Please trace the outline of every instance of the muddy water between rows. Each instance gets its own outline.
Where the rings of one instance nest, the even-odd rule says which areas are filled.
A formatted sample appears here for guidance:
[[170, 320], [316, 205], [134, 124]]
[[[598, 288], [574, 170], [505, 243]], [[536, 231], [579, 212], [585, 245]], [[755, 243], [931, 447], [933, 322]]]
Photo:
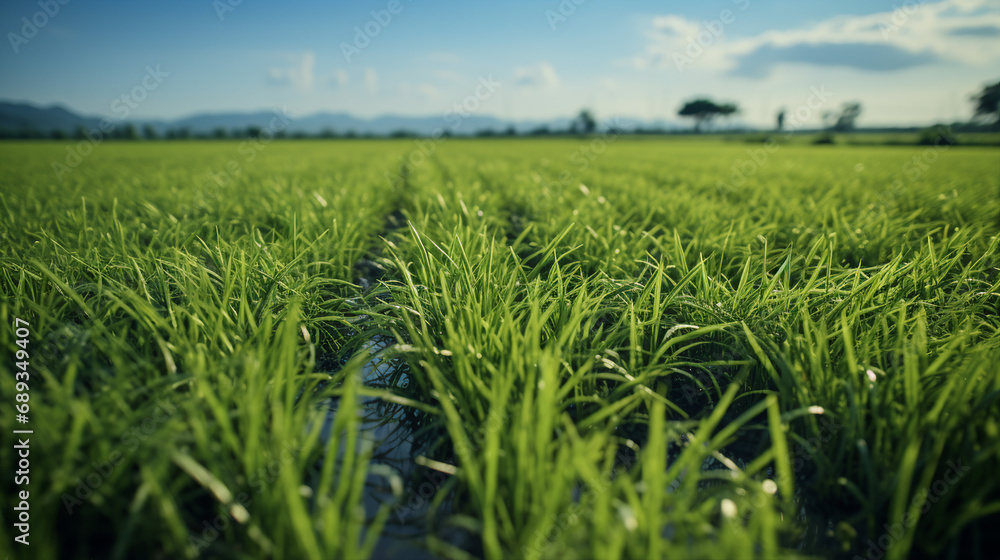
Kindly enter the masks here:
[[[389, 506], [390, 514], [376, 545], [372, 558], [382, 559], [433, 560], [439, 557], [426, 550], [426, 537], [431, 533], [442, 541], [476, 555], [482, 554], [477, 536], [466, 530], [442, 523], [451, 509], [450, 497], [441, 501], [433, 515], [431, 506], [439, 491], [451, 483], [452, 473], [443, 472], [439, 465], [431, 469], [423, 455], [430, 439], [421, 429], [424, 414], [412, 408], [371, 397], [359, 397], [361, 439], [358, 448], [370, 450], [371, 458], [363, 496], [363, 503], [367, 519], [373, 519], [382, 507]], [[390, 337], [380, 336], [367, 341], [361, 348], [370, 358], [361, 367], [362, 380], [366, 385], [381, 389], [405, 389], [410, 381], [408, 367], [403, 359], [391, 357], [391, 349], [397, 342]], [[805, 529], [796, 547], [804, 553], [830, 554], [834, 545], [834, 521], [815, 508], [802, 505], [795, 519]], [[338, 400], [327, 402], [328, 411], [321, 435], [324, 442], [329, 439], [337, 409]], [[707, 457], [701, 466], [702, 471], [725, 469], [730, 467], [712, 457]], [[743, 468], [755, 457], [730, 455], [737, 468]], [[796, 486], [797, 501], [804, 504], [810, 501], [800, 486]], [[664, 538], [670, 539], [673, 532], [669, 526], [664, 529]], [[624, 459], [623, 468], [629, 468], [635, 457]], [[675, 481], [666, 491], [671, 491], [679, 484]]]
[[[372, 397], [359, 397], [361, 439], [358, 446], [371, 452], [369, 474], [366, 479], [363, 500], [366, 518], [373, 519], [381, 507], [390, 506], [390, 513], [374, 551], [373, 558], [417, 560], [432, 560], [438, 557], [425, 550], [425, 540], [432, 521], [429, 516], [432, 501], [441, 487], [448, 483], [451, 475], [420, 465], [421, 452], [427, 443], [418, 441], [423, 413], [411, 408]], [[369, 359], [362, 365], [361, 376], [364, 384], [377, 388], [405, 389], [409, 382], [408, 369], [404, 360], [389, 358], [387, 350], [396, 343], [392, 338], [381, 336], [367, 341], [360, 351], [367, 352]], [[456, 529], [440, 528], [435, 534], [453, 545], [471, 551], [477, 548], [472, 535]], [[331, 399], [321, 437], [325, 442], [329, 439], [339, 401]], [[445, 501], [438, 513], [446, 512], [449, 504]]]

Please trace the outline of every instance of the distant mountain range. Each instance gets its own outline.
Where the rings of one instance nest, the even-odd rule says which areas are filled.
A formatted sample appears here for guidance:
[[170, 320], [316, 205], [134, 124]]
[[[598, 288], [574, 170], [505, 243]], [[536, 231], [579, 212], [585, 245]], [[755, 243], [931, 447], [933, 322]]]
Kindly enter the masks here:
[[[372, 118], [360, 118], [347, 113], [320, 112], [308, 115], [292, 116], [284, 128], [288, 134], [303, 133], [314, 135], [329, 129], [339, 135], [351, 132], [361, 135], [388, 135], [403, 131], [419, 135], [432, 135], [437, 128], [447, 130], [456, 135], [470, 135], [486, 130], [502, 133], [512, 126], [519, 133], [527, 133], [543, 126], [553, 130], [565, 130], [570, 126], [571, 118], [554, 119], [546, 121], [509, 121], [486, 115], [472, 115], [426, 116], [420, 117], [393, 115], [385, 115]], [[0, 101], [0, 131], [34, 130], [46, 135], [57, 129], [71, 135], [80, 126], [92, 129], [97, 128], [104, 117], [79, 115], [60, 106], [40, 107], [29, 103]], [[271, 124], [277, 113], [260, 111], [248, 113], [207, 113], [171, 120], [136, 120], [120, 121], [110, 118], [117, 128], [132, 123], [140, 127], [150, 125], [162, 136], [169, 130], [187, 129], [192, 135], [211, 134], [220, 127], [230, 134], [235, 130], [243, 131], [252, 126], [266, 128]], [[640, 127], [667, 130], [680, 130], [689, 128], [690, 124], [662, 121], [648, 121], [621, 117], [617, 122], [618, 126], [630, 130]]]

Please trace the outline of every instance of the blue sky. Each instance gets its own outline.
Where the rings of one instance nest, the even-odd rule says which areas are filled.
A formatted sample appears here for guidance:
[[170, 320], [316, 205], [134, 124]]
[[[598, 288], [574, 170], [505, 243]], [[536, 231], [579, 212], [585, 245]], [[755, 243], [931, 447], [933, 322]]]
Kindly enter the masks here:
[[[85, 114], [111, 115], [113, 102], [141, 85], [149, 67], [167, 75], [130, 110], [130, 119], [180, 117], [199, 112], [267, 110], [282, 107], [297, 115], [321, 111], [346, 111], [363, 117], [383, 114], [440, 115], [474, 95], [482, 78], [500, 85], [477, 100], [475, 111], [513, 120], [569, 116], [586, 105], [602, 117], [614, 115], [671, 120], [684, 100], [701, 95], [737, 102], [747, 123], [768, 126], [779, 108], [798, 111], [804, 124], [819, 124], [821, 113], [848, 101], [861, 100], [865, 110], [858, 124], [919, 124], [968, 118], [972, 112], [968, 97], [986, 83], [1000, 79], [1000, 3], [995, 0], [840, 0], [833, 2], [743, 0], [679, 1], [544, 0], [466, 1], [377, 0], [320, 2], [266, 2], [262, 0], [186, 0], [162, 1], [6, 0], [0, 4], [0, 27], [6, 39], [0, 50], [0, 99], [61, 104]], [[807, 108], [814, 88], [830, 93]]]

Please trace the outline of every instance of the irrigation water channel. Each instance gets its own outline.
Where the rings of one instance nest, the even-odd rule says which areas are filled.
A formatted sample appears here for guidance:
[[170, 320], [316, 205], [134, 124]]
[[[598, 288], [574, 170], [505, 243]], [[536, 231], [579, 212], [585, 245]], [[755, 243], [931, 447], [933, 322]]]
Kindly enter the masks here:
[[[389, 505], [390, 514], [373, 553], [373, 558], [404, 558], [408, 560], [433, 560], [437, 557], [424, 549], [423, 540], [427, 534], [428, 518], [431, 501], [450, 475], [419, 465], [417, 461], [420, 453], [415, 440], [418, 434], [413, 425], [423, 413], [398, 404], [389, 403], [376, 397], [359, 397], [360, 416], [359, 427], [361, 434], [359, 450], [367, 448], [371, 454], [370, 465], [363, 496], [366, 517], [371, 520], [382, 506]], [[392, 348], [396, 341], [387, 336], [379, 336], [364, 342], [361, 351], [368, 353], [369, 359], [361, 366], [361, 377], [365, 385], [380, 388], [403, 388], [409, 383], [407, 369], [402, 362], [387, 357], [387, 350]], [[321, 437], [326, 442], [329, 438], [337, 411], [338, 400], [331, 400]], [[470, 535], [463, 535], [458, 532], [447, 536], [453, 544], [471, 546]]]
[[[359, 421], [359, 450], [368, 449], [371, 456], [363, 497], [366, 519], [373, 519], [381, 507], [388, 505], [391, 511], [371, 557], [380, 559], [433, 560], [439, 558], [425, 549], [424, 540], [430, 531], [431, 505], [437, 494], [452, 478], [451, 474], [430, 466], [434, 463], [423, 458], [417, 425], [423, 413], [414, 409], [373, 397], [359, 397], [360, 416]], [[365, 385], [381, 389], [405, 388], [409, 382], [408, 368], [402, 359], [390, 356], [397, 340], [383, 335], [368, 339], [360, 350], [368, 353], [368, 360], [361, 366], [361, 377]], [[804, 553], [827, 552], [834, 546], [834, 520], [813, 507], [802, 504], [795, 519], [805, 529], [796, 547]], [[479, 551], [478, 537], [467, 530], [441, 523], [451, 505], [449, 498], [442, 501], [434, 516], [434, 535], [449, 544], [473, 553]], [[703, 471], [746, 467], [754, 456], [724, 458], [723, 462], [709, 455], [700, 466]], [[328, 401], [328, 409], [321, 435], [323, 441], [329, 440], [338, 408], [338, 399]], [[800, 485], [795, 490], [797, 502], [807, 504], [811, 501]], [[673, 528], [667, 525], [662, 533], [665, 539], [672, 538]], [[678, 480], [666, 488], [668, 492], [679, 486]], [[578, 488], [574, 493], [574, 500], [582, 497]], [[626, 459], [624, 467], [629, 468], [632, 462]]]

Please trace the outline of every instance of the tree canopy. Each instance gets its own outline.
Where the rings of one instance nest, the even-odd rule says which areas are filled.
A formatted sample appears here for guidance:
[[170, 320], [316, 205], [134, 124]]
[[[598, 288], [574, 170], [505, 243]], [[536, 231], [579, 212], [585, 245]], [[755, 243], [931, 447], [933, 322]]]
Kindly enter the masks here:
[[698, 99], [688, 102], [678, 111], [678, 115], [684, 117], [692, 117], [695, 121], [695, 132], [701, 132], [703, 125], [718, 116], [727, 116], [738, 112], [738, 107], [734, 104], [728, 103], [718, 104], [711, 100], [707, 99]]
[[851, 130], [855, 127], [855, 122], [862, 112], [862, 105], [858, 102], [848, 102], [843, 104], [839, 112], [828, 112], [824, 114], [824, 119], [830, 123], [829, 128], [835, 131], [841, 132]]
[[596, 120], [590, 110], [586, 109], [582, 109], [576, 119], [583, 134], [592, 134], [596, 128]]
[[981, 92], [973, 96], [972, 100], [975, 104], [974, 118], [978, 119], [989, 120], [990, 115], [994, 115], [997, 121], [1000, 121], [1000, 82], [985, 86]]

